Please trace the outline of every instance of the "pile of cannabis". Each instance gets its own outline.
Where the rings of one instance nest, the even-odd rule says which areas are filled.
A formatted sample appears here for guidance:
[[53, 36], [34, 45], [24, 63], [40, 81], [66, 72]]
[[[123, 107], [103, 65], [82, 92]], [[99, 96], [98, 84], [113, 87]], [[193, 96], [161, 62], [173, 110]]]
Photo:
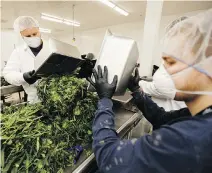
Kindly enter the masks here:
[[92, 143], [92, 135], [91, 128], [92, 122], [96, 108], [97, 98], [94, 94], [86, 90], [87, 86], [85, 80], [79, 79], [74, 76], [64, 75], [66, 76], [57, 76], [45, 78], [40, 81], [37, 88], [39, 97], [41, 101], [40, 103], [18, 106], [12, 106], [5, 109], [1, 116], [1, 171], [4, 172], [19, 173], [24, 172], [29, 173], [33, 172], [40, 173], [62, 173], [67, 166], [73, 165], [74, 158], [76, 153], [69, 148], [79, 145], [81, 146], [85, 146]]

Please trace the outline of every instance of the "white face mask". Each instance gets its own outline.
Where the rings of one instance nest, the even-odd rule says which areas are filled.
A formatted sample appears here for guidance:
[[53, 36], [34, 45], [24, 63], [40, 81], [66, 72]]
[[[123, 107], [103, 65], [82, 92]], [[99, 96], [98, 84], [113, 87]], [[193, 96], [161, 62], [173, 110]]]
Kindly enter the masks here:
[[170, 99], [174, 99], [174, 98], [176, 94], [176, 89], [173, 81], [171, 77], [168, 73], [166, 69], [165, 70], [164, 65], [161, 65], [159, 69], [156, 72], [153, 77], [153, 81], [156, 88], [158, 92], [159, 92], [165, 96]]
[[40, 46], [41, 44], [41, 38], [39, 37], [23, 37], [24, 40], [29, 47], [36, 48]]

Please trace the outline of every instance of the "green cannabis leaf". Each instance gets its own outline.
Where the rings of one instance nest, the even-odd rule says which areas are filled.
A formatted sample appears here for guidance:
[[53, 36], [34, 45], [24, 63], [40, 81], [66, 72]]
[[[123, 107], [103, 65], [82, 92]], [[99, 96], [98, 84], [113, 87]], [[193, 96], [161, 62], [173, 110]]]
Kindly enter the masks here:
[[73, 76], [64, 75], [66, 76], [52, 76], [41, 80], [37, 88], [41, 103], [31, 105], [13, 106], [7, 107], [1, 115], [1, 141], [2, 145], [1, 150], [1, 169], [3, 173], [10, 172], [16, 172], [20, 173], [24, 172], [29, 173], [33, 172], [40, 173], [60, 173], [64, 172], [64, 168], [73, 164], [75, 153], [69, 150], [72, 146], [80, 145], [85, 146], [92, 143], [92, 134], [91, 127], [94, 114], [96, 109], [97, 97], [92, 93], [86, 90], [87, 86], [85, 80], [79, 79], [72, 75]]

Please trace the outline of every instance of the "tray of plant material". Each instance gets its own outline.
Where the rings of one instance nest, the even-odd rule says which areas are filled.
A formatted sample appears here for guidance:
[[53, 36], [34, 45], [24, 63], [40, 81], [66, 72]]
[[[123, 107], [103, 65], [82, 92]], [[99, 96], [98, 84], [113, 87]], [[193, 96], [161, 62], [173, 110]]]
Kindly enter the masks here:
[[[37, 88], [39, 97], [42, 102], [35, 104], [29, 104], [17, 107], [13, 106], [4, 109], [4, 111], [1, 115], [1, 172], [23, 172], [62, 173], [66, 167], [74, 165], [77, 154], [78, 154], [75, 149], [76, 146], [86, 146], [92, 143], [92, 134], [91, 127], [93, 118], [97, 103], [97, 98], [95, 94], [86, 91], [87, 83], [85, 80], [76, 78], [74, 75], [67, 75], [63, 76], [52, 76], [47, 78], [43, 78], [39, 83]], [[90, 154], [84, 149], [84, 153]]]

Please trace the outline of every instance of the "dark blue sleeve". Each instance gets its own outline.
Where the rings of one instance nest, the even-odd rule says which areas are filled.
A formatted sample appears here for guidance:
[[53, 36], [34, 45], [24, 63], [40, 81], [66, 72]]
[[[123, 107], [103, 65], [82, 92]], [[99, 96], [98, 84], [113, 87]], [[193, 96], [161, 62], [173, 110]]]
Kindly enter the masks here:
[[189, 167], [189, 166], [194, 164], [194, 160], [190, 158], [185, 163], [185, 158], [189, 156], [190, 157], [193, 150], [180, 133], [173, 129], [169, 126], [165, 126], [159, 130], [154, 131], [152, 135], [147, 135], [142, 137], [138, 139], [126, 140], [122, 140], [118, 137], [114, 127], [114, 114], [112, 110], [113, 105], [111, 100], [107, 99], [103, 99], [99, 101], [98, 106], [93, 124], [93, 149], [96, 159], [99, 168], [101, 172], [110, 173], [161, 173], [159, 172], [167, 173], [174, 173], [185, 172], [185, 166]]
[[146, 119], [153, 125], [153, 128], [154, 130], [160, 128], [160, 126], [165, 124], [175, 119], [188, 116], [191, 116], [190, 112], [187, 108], [183, 108], [179, 110], [170, 111], [166, 112], [164, 109], [164, 108], [157, 106], [157, 104], [152, 101], [144, 92], [140, 91], [135, 91], [137, 92], [132, 93], [135, 103], [139, 109], [143, 114]]

